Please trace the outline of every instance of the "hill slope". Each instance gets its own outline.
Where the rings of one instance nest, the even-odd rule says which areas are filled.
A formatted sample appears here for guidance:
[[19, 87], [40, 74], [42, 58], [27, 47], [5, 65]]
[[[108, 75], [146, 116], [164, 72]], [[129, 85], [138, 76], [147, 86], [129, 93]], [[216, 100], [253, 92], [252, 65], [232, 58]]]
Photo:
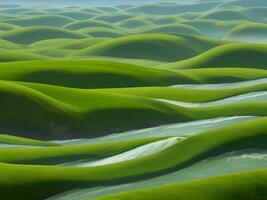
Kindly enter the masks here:
[[[267, 178], [267, 174], [266, 170], [261, 170], [257, 171], [249, 172], [232, 175], [223, 176], [197, 181], [188, 182], [174, 185], [171, 185], [143, 190], [126, 193], [118, 194], [96, 199], [101, 200], [121, 200], [125, 199], [134, 200], [139, 200], [143, 199], [152, 200], [162, 199], [175, 200], [189, 200], [187, 199], [196, 200], [204, 199], [207, 200], [257, 200], [255, 199], [263, 200], [266, 195], [267, 183], [266, 185]], [[203, 198], [200, 195], [205, 194]]]
[[226, 67], [255, 68], [266, 69], [267, 65], [266, 57], [267, 53], [267, 46], [258, 44], [242, 44], [236, 43], [238, 44], [229, 44], [217, 47], [210, 50], [204, 53], [189, 59], [183, 61], [170, 64], [167, 65], [168, 67], [176, 69], [189, 68], [203, 68]]
[[220, 44], [220, 42], [215, 42], [211, 40], [207, 40], [199, 38], [192, 38], [192, 40], [196, 41], [195, 43], [191, 42], [191, 38], [180, 36], [153, 34], [145, 34], [139, 35], [129, 36], [123, 37], [102, 43], [81, 51], [78, 55], [82, 56], [89, 55], [105, 56], [125, 58], [140, 59], [156, 60], [163, 61], [175, 61], [191, 57], [205, 50]]
[[0, 33], [0, 38], [16, 43], [21, 44], [30, 44], [39, 41], [49, 39], [64, 38], [79, 39], [84, 38], [87, 36], [80, 33], [69, 31], [62, 29], [47, 27], [28, 27], [30, 28], [25, 28], [12, 30], [4, 32], [5, 33]]

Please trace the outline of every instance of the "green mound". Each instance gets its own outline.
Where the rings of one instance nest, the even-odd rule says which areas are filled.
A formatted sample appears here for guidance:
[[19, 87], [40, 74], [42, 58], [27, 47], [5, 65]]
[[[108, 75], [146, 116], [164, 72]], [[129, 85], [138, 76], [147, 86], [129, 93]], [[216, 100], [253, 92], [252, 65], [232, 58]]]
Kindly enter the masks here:
[[9, 135], [4, 134], [0, 134], [0, 144], [6, 144], [19, 145], [36, 146], [59, 146], [56, 144], [51, 142], [47, 142], [43, 141], [30, 139], [26, 138], [17, 137]]
[[27, 11], [20, 14], [20, 15], [27, 16], [37, 16], [40, 15], [38, 16], [42, 15], [46, 15], [49, 13], [42, 11], [38, 11], [34, 10], [32, 11]]
[[161, 25], [172, 24], [177, 23], [177, 17], [161, 17], [159, 18], [158, 18], [154, 20], [153, 21], [154, 24]]
[[[44, 48], [48, 47], [52, 48], [56, 48], [70, 44], [80, 41], [80, 39], [74, 39], [62, 38], [57, 38], [55, 39], [51, 39], [43, 40], [35, 42], [30, 45], [31, 47]], [[88, 40], [86, 39], [81, 39], [82, 40]]]
[[94, 16], [92, 13], [85, 12], [81, 11], [65, 11], [67, 12], [60, 13], [60, 15], [64, 15], [63, 16], [78, 20], [87, 19], [88, 19]]
[[14, 8], [16, 7], [10, 8], [9, 8], [1, 10], [1, 12], [9, 14], [13, 15], [11, 14], [13, 14], [17, 15], [15, 14], [20, 14], [24, 12], [30, 11], [34, 11], [32, 10], [34, 9], [30, 8], [21, 7], [20, 6], [18, 7]]
[[62, 86], [86, 88], [102, 88], [121, 87], [142, 86], [165, 85], [170, 85], [180, 83], [193, 83], [194, 81], [186, 76], [181, 75], [178, 73], [157, 69], [143, 67], [136, 65], [112, 61], [90, 60], [92, 61], [52, 61], [13, 63], [2, 64], [0, 68], [0, 76], [2, 80], [22, 81], [31, 82], [60, 85]]
[[186, 21], [181, 23], [188, 25], [197, 29], [198, 31], [204, 35], [205, 35], [218, 38], [222, 38], [226, 32], [232, 28], [237, 26], [241, 24], [248, 23], [244, 21], [223, 21], [207, 19], [194, 19], [196, 20]]
[[187, 12], [185, 13], [179, 15], [179, 16], [181, 19], [181, 21], [184, 21], [182, 19], [190, 20], [196, 20], [201, 14], [198, 12]]
[[0, 34], [0, 38], [16, 43], [21, 44], [30, 44], [38, 41], [50, 39], [61, 38], [78, 39], [85, 38], [86, 36], [80, 33], [78, 33], [62, 29], [57, 28], [45, 27], [31, 27], [27, 28], [24, 28], [7, 31], [3, 33]]
[[[121, 200], [125, 199], [134, 200], [139, 200], [143, 199], [152, 200], [164, 199], [173, 200], [189, 200], [187, 199], [196, 200], [204, 199], [207, 200], [248, 200], [265, 199], [261, 198], [267, 195], [266, 191], [267, 187], [266, 180], [267, 182], [267, 170], [257, 170], [259, 171], [247, 172], [238, 174], [222, 176], [198, 181], [187, 182], [174, 185], [171, 185], [137, 191], [108, 196], [101, 198], [97, 198], [100, 200]], [[202, 194], [206, 195], [202, 198]]]
[[80, 29], [80, 32], [86, 34], [87, 34], [94, 37], [103, 37], [105, 38], [109, 37], [113, 38], [122, 36], [125, 34], [121, 31], [115, 30], [108, 28], [98, 27], [94, 28], [96, 27], [92, 28], [88, 28]]
[[257, 79], [266, 77], [266, 70], [250, 68], [229, 68], [219, 67], [217, 68], [199, 68], [182, 70], [178, 69], [178, 71], [186, 76], [194, 77], [194, 79], [198, 81], [200, 83], [211, 83], [209, 84], [236, 82], [240, 81]]
[[198, 3], [185, 5], [177, 4], [159, 4], [143, 5], [134, 7], [127, 10], [129, 12], [140, 12], [148, 14], [163, 15], [167, 15], [178, 14], [186, 12], [200, 12], [208, 10], [213, 8], [219, 4], [220, 3], [214, 2], [205, 2], [203, 3]]
[[[19, 164], [41, 164], [45, 165], [52, 164], [54, 165], [72, 161], [85, 159], [88, 160], [96, 160], [111, 156], [116, 155], [140, 146], [162, 139], [163, 138], [156, 138], [152, 139], [148, 138], [144, 139], [138, 139], [127, 141], [113, 142], [109, 142], [94, 144], [85, 144], [63, 145], [59, 145], [55, 143], [27, 139], [4, 135], [2, 137], [0, 134], [0, 141], [6, 141], [13, 144], [37, 146], [39, 147], [23, 148], [1, 148], [0, 151], [1, 153], [0, 158], [1, 162]], [[40, 146], [48, 146], [51, 148], [40, 148]]]
[[98, 20], [111, 23], [115, 23], [119, 22], [123, 20], [129, 19], [129, 18], [133, 17], [132, 15], [125, 13], [117, 13], [119, 14], [115, 13], [117, 14], [106, 14], [98, 16], [97, 16], [93, 19]]
[[153, 126], [157, 124], [173, 122], [181, 117], [180, 113], [173, 110], [173, 106], [163, 103], [142, 98], [123, 95], [116, 95], [108, 93], [92, 91], [86, 91], [85, 93], [81, 90], [70, 89], [66, 88], [62, 90], [56, 88], [56, 94], [46, 94], [37, 90], [33, 89], [17, 84], [6, 82], [1, 82], [1, 110], [8, 113], [0, 117], [1, 127], [5, 127], [4, 131], [19, 136], [27, 136], [33, 138], [41, 139], [83, 138], [99, 136], [104, 135], [108, 133], [128, 130], [140, 127], [139, 128]]
[[91, 38], [81, 39], [71, 42], [67, 43], [63, 43], [62, 46], [63, 49], [68, 49], [79, 50], [90, 47], [91, 46], [98, 44], [105, 41], [109, 40], [109, 38], [106, 38], [102, 37], [100, 38]]
[[266, 45], [254, 44], [227, 44], [212, 49], [204, 53], [189, 59], [167, 65], [168, 67], [176, 69], [187, 68], [204, 68], [225, 67], [251, 68], [266, 69], [267, 65], [266, 57], [267, 53], [267, 49]]
[[123, 28], [130, 28], [128, 29], [138, 28], [146, 26], [148, 26], [152, 25], [151, 23], [143, 19], [126, 19], [128, 20], [124, 20], [119, 23], [118, 22], [118, 26], [122, 27]]
[[222, 20], [226, 21], [227, 20], [247, 20], [249, 19], [248, 16], [247, 16], [240, 11], [238, 10], [229, 10], [223, 9], [221, 10], [217, 10], [209, 12], [205, 14], [200, 17], [202, 19], [209, 19]]
[[106, 12], [110, 13], [120, 11], [120, 9], [115, 7], [109, 6], [97, 6], [99, 7], [95, 7], [95, 9]]
[[60, 27], [72, 21], [72, 19], [67, 17], [56, 15], [43, 15], [45, 16], [40, 16], [28, 17], [20, 19], [12, 19], [3, 21], [3, 22], [20, 26], [49, 26]]
[[13, 50], [18, 49], [25, 47], [22, 45], [16, 44], [12, 42], [0, 39], [0, 45], [3, 52], [4, 48], [6, 50], [11, 49], [15, 49]]
[[113, 29], [116, 28], [112, 25], [108, 23], [100, 21], [94, 20], [80, 20], [82, 21], [78, 21], [70, 23], [64, 26], [64, 28], [72, 30], [78, 30], [84, 28], [94, 27], [98, 27], [113, 28]]
[[103, 12], [95, 8], [84, 8], [80, 10], [82, 11], [93, 14], [100, 14], [101, 13], [102, 15]]
[[[267, 84], [257, 84], [259, 85], [238, 88], [226, 89], [215, 90], [195, 89], [175, 87], [145, 87], [123, 88], [101, 89], [101, 91], [111, 92], [120, 94], [124, 94], [137, 96], [150, 98], [157, 99], [166, 99], [185, 102], [197, 102], [195, 103], [214, 101], [242, 94], [259, 91], [265, 91], [267, 88]], [[215, 77], [211, 76], [213, 78]]]
[[[19, 61], [36, 60], [45, 60], [49, 59], [49, 57], [43, 56], [36, 54], [32, 53], [28, 53], [20, 50], [13, 49], [11, 50], [0, 50], [0, 62], [8, 62]], [[10, 46], [10, 45], [6, 43], [3, 43], [8, 45], [9, 48]], [[15, 52], [17, 53], [14, 53]]]
[[234, 40], [248, 41], [253, 42], [257, 42], [265, 40], [267, 41], [267, 25], [258, 23], [250, 23], [246, 24], [240, 25], [230, 30], [225, 36], [227, 38]]
[[7, 31], [12, 30], [18, 28], [19, 28], [19, 26], [7, 23], [0, 23], [0, 30], [3, 31]]
[[127, 36], [111, 40], [88, 48], [81, 51], [78, 55], [82, 56], [91, 55], [104, 56], [125, 58], [140, 59], [156, 60], [161, 61], [175, 61], [180, 60], [191, 57], [207, 49], [218, 45], [218, 43], [211, 40], [199, 39], [195, 38], [194, 40], [198, 43], [191, 42], [187, 37], [179, 36], [166, 35], [154, 34], [143, 34], [141, 35]]
[[145, 33], [157, 33], [174, 34], [178, 34], [195, 35], [200, 35], [200, 34], [197, 29], [191, 27], [191, 26], [180, 24], [176, 24], [172, 25], [166, 25], [156, 28], [154, 28], [144, 32]]

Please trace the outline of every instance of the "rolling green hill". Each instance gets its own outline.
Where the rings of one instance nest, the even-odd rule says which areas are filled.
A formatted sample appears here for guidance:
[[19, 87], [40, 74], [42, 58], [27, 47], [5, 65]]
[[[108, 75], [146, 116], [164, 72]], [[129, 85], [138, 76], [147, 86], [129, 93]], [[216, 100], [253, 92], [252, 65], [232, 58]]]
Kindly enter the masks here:
[[206, 13], [199, 18], [203, 19], [207, 19], [222, 20], [226, 21], [231, 20], [249, 20], [248, 16], [247, 16], [240, 11], [238, 10], [229, 10], [223, 9], [221, 10], [217, 10]]
[[[45, 60], [49, 59], [49, 57], [43, 56], [37, 54], [24, 52], [24, 51], [13, 49], [15, 50], [0, 50], [0, 62], [8, 62], [19, 61], [36, 60]], [[14, 54], [14, 51], [16, 51], [16, 54]]]
[[[0, 67], [1, 74], [0, 77], [3, 80], [19, 81], [34, 82], [80, 88], [101, 88], [145, 86], [166, 85], [170, 85], [182, 83], [195, 83], [194, 79], [189, 76], [185, 76], [177, 72], [173, 72], [159, 69], [149, 68], [122, 62], [103, 60], [80, 61], [53, 61], [31, 62], [3, 63]], [[71, 66], [77, 66], [74, 68]]]
[[29, 28], [18, 29], [8, 31], [3, 33], [0, 33], [0, 38], [16, 43], [21, 44], [30, 44], [39, 41], [49, 39], [62, 38], [79, 39], [84, 38], [87, 36], [80, 33], [78, 33], [62, 29], [46, 27], [31, 27]]
[[125, 58], [142, 59], [154, 60], [165, 61], [175, 61], [180, 60], [191, 57], [195, 55], [212, 47], [219, 45], [220, 43], [215, 42], [199, 38], [194, 40], [198, 42], [197, 44], [191, 43], [190, 39], [185, 37], [160, 34], [144, 34], [140, 35], [129, 36], [123, 37], [109, 41], [85, 49], [79, 53], [80, 56], [91, 55], [104, 56]]
[[[128, 141], [91, 144], [60, 145], [56, 143], [34, 140], [32, 140], [5, 135], [0, 137], [1, 141], [9, 143], [9, 144], [28, 145], [38, 146], [39, 147], [26, 148], [28, 147], [14, 148], [0, 148], [1, 153], [0, 160], [5, 163], [24, 164], [33, 164], [54, 165], [66, 162], [85, 159], [90, 160], [96, 160], [107, 157], [115, 155], [135, 148], [161, 139], [163, 138], [143, 139], [139, 139]], [[43, 148], [39, 146], [49, 146], [49, 148]], [[20, 156], [16, 155], [20, 154]]]
[[65, 25], [64, 28], [67, 29], [74, 30], [78, 30], [83, 28], [94, 27], [101, 27], [112, 28], [116, 28], [113, 25], [105, 22], [94, 20], [88, 19], [90, 20], [83, 20], [75, 22], [71, 22], [71, 23]]
[[78, 30], [82, 33], [87, 34], [93, 37], [102, 37], [106, 38], [109, 37], [113, 38], [122, 36], [126, 33], [123, 33], [122, 31], [110, 29], [109, 28], [97, 27], [98, 28], [95, 27], [91, 28], [85, 28]]
[[181, 23], [188, 25], [197, 29], [201, 34], [212, 37], [219, 38], [223, 38], [226, 32], [230, 30], [230, 29], [239, 25], [242, 24], [246, 23], [247, 22], [237, 20], [231, 21], [223, 21], [211, 19], [194, 19], [196, 20], [192, 20], [183, 22]]
[[0, 200], [62, 200], [99, 199], [196, 200], [267, 200], [267, 58], [267, 5], [265, 0], [177, 0], [170, 2], [159, 0], [100, 0], [78, 0], [74, 1], [50, 0], [18, 0], [0, 3]]
[[247, 23], [247, 24], [240, 25], [234, 28], [227, 32], [228, 33], [224, 36], [232, 40], [237, 40], [253, 42], [267, 41], [267, 26], [266, 24], [254, 23], [250, 23], [252, 24]]
[[186, 5], [160, 4], [143, 5], [134, 7], [127, 10], [129, 12], [140, 12], [148, 14], [163, 15], [170, 15], [177, 14], [185, 12], [203, 12], [203, 11], [211, 9], [218, 5], [218, 3], [216, 2], [205, 2], [201, 3], [191, 4]]
[[[133, 200], [146, 199], [151, 200], [164, 199], [168, 198], [170, 200], [185, 200], [189, 199], [195, 200], [199, 200], [203, 199], [208, 200], [246, 200], [265, 199], [261, 197], [266, 196], [266, 183], [267, 177], [266, 170], [259, 170], [257, 171], [249, 172], [232, 175], [217, 177], [199, 181], [195, 181], [173, 185], [171, 185], [139, 191], [119, 194], [96, 199], [103, 200], [115, 200], [126, 199]], [[203, 193], [206, 195], [202, 197], [198, 194]], [[259, 190], [256, 188], [262, 188]]]
[[12, 30], [12, 29], [19, 28], [19, 26], [7, 23], [0, 23], [0, 29], [1, 31], [5, 31]]
[[25, 138], [17, 137], [9, 135], [4, 134], [0, 134], [0, 144], [6, 144], [17, 145], [21, 145], [38, 146], [58, 146], [58, 144], [50, 142], [40, 141], [41, 140], [36, 140]]
[[[135, 96], [103, 91], [82, 90], [45, 85], [35, 86], [2, 81], [1, 86], [1, 107], [4, 112], [9, 111], [7, 115], [1, 117], [1, 123], [3, 127], [6, 127], [5, 132], [14, 134], [20, 136], [31, 136], [31, 138], [46, 139], [85, 137], [86, 138], [97, 137], [102, 136], [115, 131], [119, 132], [136, 128], [141, 128], [150, 127], [161, 124], [181, 122], [225, 116], [247, 115], [266, 116], [266, 103], [248, 102], [222, 105], [209, 107], [189, 108], [177, 106], [140, 96]], [[20, 111], [13, 109], [15, 104], [20, 106]], [[5, 122], [12, 121], [12, 126]], [[108, 128], [103, 130], [103, 124]], [[37, 114], [42, 112], [42, 116]], [[115, 124], [116, 129], [113, 128]]]
[[[205, 68], [226, 67], [253, 68], [266, 69], [267, 64], [265, 59], [267, 52], [266, 45], [254, 44], [242, 44], [238, 43], [236, 44], [228, 44], [217, 47], [210, 50], [192, 58], [179, 62], [168, 64], [165, 66], [174, 69], [193, 68]], [[243, 59], [248, 58], [250, 59]]]
[[138, 19], [138, 18], [136, 19], [127, 19], [122, 21], [117, 24], [119, 26], [123, 28], [130, 28], [128, 29], [138, 28], [146, 26], [152, 26], [152, 25], [149, 21], [142, 19]]
[[157, 33], [174, 34], [178, 34], [195, 35], [200, 35], [200, 34], [197, 29], [191, 27], [187, 25], [183, 25], [177, 24], [178, 25], [174, 24], [176, 25], [166, 25], [156, 28], [151, 29], [147, 31], [144, 32], [147, 33]]
[[114, 23], [122, 21], [130, 18], [133, 17], [133, 16], [127, 13], [117, 13], [119, 14], [115, 13], [116, 14], [112, 13], [114, 14], [105, 14], [98, 16], [97, 16], [93, 19], [103, 21], [105, 22]]
[[[73, 19], [79, 20], [84, 19], [88, 19], [94, 16], [92, 13], [85, 12], [81, 11], [67, 11], [59, 14]], [[69, 20], [68, 22], [70, 22]], [[65, 22], [64, 24], [66, 24]]]
[[43, 15], [45, 16], [40, 16], [28, 17], [20, 19], [12, 19], [3, 21], [3, 22], [20, 26], [49, 26], [60, 27], [72, 21], [72, 19], [67, 17], [55, 15], [46, 15], [48, 16]]

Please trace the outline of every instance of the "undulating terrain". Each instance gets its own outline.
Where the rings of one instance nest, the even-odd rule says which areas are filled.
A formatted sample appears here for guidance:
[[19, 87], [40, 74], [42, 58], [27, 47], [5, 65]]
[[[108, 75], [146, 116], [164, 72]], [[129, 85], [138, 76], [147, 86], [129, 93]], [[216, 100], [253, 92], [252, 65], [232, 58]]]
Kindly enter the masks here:
[[209, 0], [145, 1], [141, 0], [115, 1], [58, 1], [43, 0], [38, 2], [17, 0], [17, 2], [1, 2], [0, 9], [0, 200], [267, 200], [267, 0]]

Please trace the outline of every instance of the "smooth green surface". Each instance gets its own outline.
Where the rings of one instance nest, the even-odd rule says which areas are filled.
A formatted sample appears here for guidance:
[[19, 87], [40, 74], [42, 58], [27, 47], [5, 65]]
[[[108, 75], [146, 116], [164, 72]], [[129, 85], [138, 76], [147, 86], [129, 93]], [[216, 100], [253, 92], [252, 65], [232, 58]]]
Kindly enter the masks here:
[[[267, 47], [267, 5], [265, 0], [185, 1], [166, 2], [153, 0], [121, 1], [106, 0], [85, 2], [81, 0], [69, 1], [73, 5], [59, 0], [21, 1], [19, 3], [0, 3], [0, 120], [0, 137], [0, 200], [43, 200], [48, 198], [57, 199], [85, 200], [100, 197], [106, 199], [183, 199], [228, 200], [237, 199], [266, 200], [266, 186], [265, 179], [267, 138], [266, 63]], [[248, 171], [244, 174], [219, 177], [215, 176], [241, 172]], [[132, 190], [148, 188], [145, 192]], [[209, 176], [211, 180], [198, 180]], [[261, 171], [250, 172], [255, 169], [264, 169]], [[123, 194], [116, 194], [123, 191], [131, 193]], [[151, 186], [162, 186], [155, 189]]]
[[[5, 185], [2, 189], [1, 193], [4, 197], [11, 196], [12, 198], [41, 199], [66, 190], [77, 187], [90, 187], [94, 182], [94, 186], [105, 184], [115, 184], [124, 181], [126, 177], [128, 181], [159, 175], [176, 170], [180, 169], [198, 161], [213, 156], [218, 155], [225, 152], [250, 148], [258, 148], [265, 149], [266, 147], [266, 117], [248, 122], [239, 125], [231, 126], [191, 137], [159, 153], [142, 158], [111, 165], [85, 168], [65, 167], [51, 167], [23, 165], [15, 165], [1, 164], [0, 169], [6, 173], [1, 174], [0, 185]], [[25, 193], [30, 188], [35, 192]], [[179, 157], [175, 156], [178, 152], [183, 152]], [[19, 188], [12, 193], [13, 188]], [[27, 179], [30, 175], [32, 179]], [[42, 174], [38, 173], [41, 169]]]
[[[123, 193], [119, 195], [109, 196], [102, 198], [97, 198], [100, 200], [114, 200], [127, 199], [132, 200], [144, 199], [153, 200], [164, 199], [175, 200], [179, 199], [184, 200], [190, 199], [195, 200], [223, 200], [227, 199], [230, 200], [264, 200], [266, 195], [267, 195], [266, 191], [267, 187], [266, 188], [267, 174], [265, 169], [257, 171], [242, 173], [234, 175], [230, 175], [212, 178], [204, 180], [199, 181], [195, 181], [173, 185], [155, 188], [139, 191], [128, 193]], [[204, 194], [202, 196], [198, 194]]]

